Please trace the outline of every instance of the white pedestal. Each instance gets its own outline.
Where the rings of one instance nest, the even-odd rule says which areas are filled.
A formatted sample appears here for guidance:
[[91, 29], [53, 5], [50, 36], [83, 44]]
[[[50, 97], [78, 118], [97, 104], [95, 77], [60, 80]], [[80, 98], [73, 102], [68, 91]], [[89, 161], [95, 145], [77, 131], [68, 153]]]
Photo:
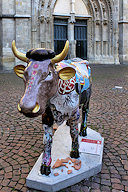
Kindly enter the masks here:
[[[101, 141], [101, 151], [99, 155], [97, 155], [86, 153], [80, 153], [80, 159], [82, 163], [81, 167], [78, 171], [73, 168], [68, 163], [68, 168], [64, 167], [60, 167], [55, 169], [51, 169], [51, 173], [49, 176], [41, 175], [40, 173], [40, 169], [42, 157], [42, 153], [40, 156], [31, 171], [27, 177], [26, 181], [26, 185], [30, 188], [39, 190], [44, 191], [52, 192], [61, 190], [62, 189], [77, 183], [84, 179], [88, 178], [100, 172], [101, 170], [102, 164], [103, 148], [104, 142], [104, 138], [102, 138], [100, 134], [93, 130], [89, 128], [87, 128], [87, 137], [83, 137], [84, 139], [99, 140]], [[62, 124], [57, 130], [53, 138], [52, 157], [52, 166], [58, 158], [63, 159], [67, 157], [69, 157], [71, 146], [71, 138], [69, 132], [70, 132], [70, 128], [64, 124]], [[72, 173], [71, 174], [67, 174], [68, 169], [72, 169]], [[56, 172], [60, 174], [58, 176], [54, 176], [54, 172], [55, 174]], [[82, 137], [79, 137], [79, 142], [81, 141]], [[63, 169], [63, 172], [61, 172], [61, 169]]]

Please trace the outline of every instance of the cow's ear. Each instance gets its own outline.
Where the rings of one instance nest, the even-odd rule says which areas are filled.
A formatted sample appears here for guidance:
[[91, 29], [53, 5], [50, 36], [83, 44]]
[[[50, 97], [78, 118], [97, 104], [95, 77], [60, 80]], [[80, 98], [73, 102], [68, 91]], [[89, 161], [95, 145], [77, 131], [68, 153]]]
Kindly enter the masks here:
[[70, 67], [66, 67], [62, 69], [59, 71], [59, 77], [63, 80], [68, 80], [72, 78], [75, 74], [76, 72], [74, 68]]
[[18, 65], [14, 67], [14, 71], [18, 77], [23, 78], [24, 74], [24, 71], [26, 67], [23, 65]]

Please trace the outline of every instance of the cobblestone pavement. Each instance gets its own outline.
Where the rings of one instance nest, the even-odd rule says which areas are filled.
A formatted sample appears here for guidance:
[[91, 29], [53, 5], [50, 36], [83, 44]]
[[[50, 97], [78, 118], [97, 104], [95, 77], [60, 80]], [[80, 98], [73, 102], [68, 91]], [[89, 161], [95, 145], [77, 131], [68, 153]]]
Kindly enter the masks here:
[[[120, 191], [128, 191], [128, 66], [96, 65], [98, 66], [92, 66], [93, 86], [93, 90], [90, 105], [90, 109], [88, 123], [89, 127], [101, 133], [105, 140], [102, 171], [98, 174], [73, 186], [66, 188], [60, 192], [77, 192], [79, 191], [84, 192], [89, 191], [93, 192], [108, 191], [116, 192]], [[34, 119], [30, 119], [17, 112], [17, 104], [23, 92], [24, 87], [21, 79], [12, 74], [0, 74], [0, 158], [0, 192], [8, 192], [12, 191], [15, 192], [22, 191], [20, 192], [30, 191], [25, 184], [25, 179], [39, 156], [43, 149], [42, 139], [43, 135], [41, 121], [41, 117]], [[116, 89], [115, 86], [120, 86], [124, 89]]]

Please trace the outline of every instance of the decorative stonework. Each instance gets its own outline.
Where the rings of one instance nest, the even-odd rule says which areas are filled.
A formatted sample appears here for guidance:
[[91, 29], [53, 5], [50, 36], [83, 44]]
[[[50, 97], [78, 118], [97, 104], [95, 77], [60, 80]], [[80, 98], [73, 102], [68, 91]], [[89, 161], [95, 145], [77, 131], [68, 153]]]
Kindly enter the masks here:
[[[100, 57], [100, 62], [103, 55], [104, 58], [104, 51], [102, 50], [107, 50], [105, 51], [105, 55], [109, 56], [112, 58], [113, 54], [112, 56], [113, 51], [110, 51], [112, 46], [113, 36], [113, 28], [112, 11], [113, 7], [112, 6], [112, 2], [109, 1], [111, 0], [89, 0], [87, 1], [83, 0], [84, 3], [91, 17], [88, 21], [90, 20], [89, 24], [88, 33], [88, 59], [93, 58], [90, 62], [94, 62], [96, 58], [96, 48], [98, 45], [98, 54]], [[52, 30], [53, 32], [53, 18], [52, 13], [53, 15], [54, 8], [57, 2], [57, 0], [48, 0], [44, 1], [45, 0], [41, 1], [41, 10], [39, 10], [39, 13], [44, 13], [38, 17], [40, 17], [40, 25], [44, 26], [42, 23], [45, 22], [47, 23], [47, 28], [49, 24], [49, 26]], [[75, 0], [71, 0], [70, 2], [71, 6], [71, 10], [69, 19], [69, 23], [74, 23], [75, 21], [75, 13], [74, 6]], [[96, 42], [95, 35], [96, 27], [97, 25], [99, 29], [98, 30], [101, 34], [97, 35], [101, 37], [100, 40], [102, 42]], [[52, 36], [51, 31], [48, 31], [51, 33], [47, 36]], [[102, 38], [106, 36], [105, 40], [105, 44], [104, 42], [104, 38]], [[52, 39], [54, 39], [53, 35], [51, 38]], [[53, 40], [52, 41], [52, 48], [53, 46]], [[109, 46], [109, 48], [107, 49], [105, 48]], [[107, 59], [108, 61], [108, 56]], [[107, 26], [107, 30], [106, 28]]]
[[[64, 1], [60, 0], [27, 0], [26, 4], [22, 5], [18, 2], [15, 6], [11, 6], [11, 2], [7, 5], [6, 1], [2, 1], [2, 6], [1, 23], [0, 34], [2, 34], [0, 42], [1, 42], [1, 53], [0, 57], [1, 65], [4, 70], [8, 66], [13, 66], [14, 64], [12, 61], [10, 65], [4, 62], [9, 60], [8, 58], [12, 57], [11, 46], [12, 37], [16, 37], [17, 44], [21, 50], [26, 51], [28, 47], [40, 47], [42, 46], [54, 49], [54, 17], [67, 18], [68, 20], [68, 26], [70, 30], [74, 30], [73, 26], [77, 18], [78, 19], [87, 19], [87, 59], [92, 63], [117, 63], [120, 54], [122, 64], [124, 59], [128, 58], [127, 53], [126, 53], [128, 49], [126, 45], [127, 40], [125, 36], [127, 29], [127, 23], [125, 20], [125, 14], [126, 16], [126, 21], [128, 17], [125, 6], [125, 2], [120, 1], [106, 0], [72, 0], [68, 1], [70, 8], [69, 14], [62, 14], [54, 15], [54, 9], [58, 1], [64, 3]], [[85, 5], [86, 11], [88, 14], [84, 16], [82, 14], [80, 17], [76, 16], [75, 10], [76, 2], [79, 1]], [[75, 55], [75, 48], [76, 44], [73, 38], [74, 31], [70, 31], [72, 35], [69, 35], [70, 44], [74, 43], [70, 48], [71, 56]], [[7, 8], [10, 4], [9, 12], [12, 16], [12, 13], [20, 14], [22, 17], [18, 18], [14, 17], [8, 17], [5, 21], [4, 16], [9, 14], [7, 12]], [[119, 18], [121, 19], [122, 12], [124, 16], [123, 19], [124, 24], [119, 22]], [[98, 49], [98, 57], [96, 51], [97, 44], [100, 44], [100, 49]], [[96, 41], [97, 35], [101, 37], [100, 42]], [[7, 25], [11, 29], [10, 33], [7, 33]], [[21, 27], [24, 32], [24, 37], [21, 31]], [[100, 32], [96, 32], [97, 28], [99, 28], [98, 31]], [[11, 1], [15, 4], [14, 0]], [[29, 15], [29, 18], [26, 17]], [[125, 42], [122, 40], [125, 39]], [[2, 66], [6, 66], [5, 68]]]

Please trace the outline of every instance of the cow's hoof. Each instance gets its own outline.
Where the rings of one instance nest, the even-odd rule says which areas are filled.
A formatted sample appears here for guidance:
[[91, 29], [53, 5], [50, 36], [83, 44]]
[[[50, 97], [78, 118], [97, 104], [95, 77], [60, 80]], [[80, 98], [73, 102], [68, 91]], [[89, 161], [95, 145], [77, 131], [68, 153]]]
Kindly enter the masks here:
[[42, 164], [40, 170], [40, 171], [43, 176], [44, 173], [47, 177], [51, 172], [51, 168], [52, 167], [48, 166]]
[[69, 121], [67, 119], [66, 125], [69, 126], [70, 126], [69, 123]]
[[70, 153], [70, 157], [73, 158], [79, 158], [79, 151], [78, 150], [76, 151], [71, 151]]
[[79, 135], [83, 137], [87, 136], [87, 130], [86, 129], [82, 129], [79, 134]]

